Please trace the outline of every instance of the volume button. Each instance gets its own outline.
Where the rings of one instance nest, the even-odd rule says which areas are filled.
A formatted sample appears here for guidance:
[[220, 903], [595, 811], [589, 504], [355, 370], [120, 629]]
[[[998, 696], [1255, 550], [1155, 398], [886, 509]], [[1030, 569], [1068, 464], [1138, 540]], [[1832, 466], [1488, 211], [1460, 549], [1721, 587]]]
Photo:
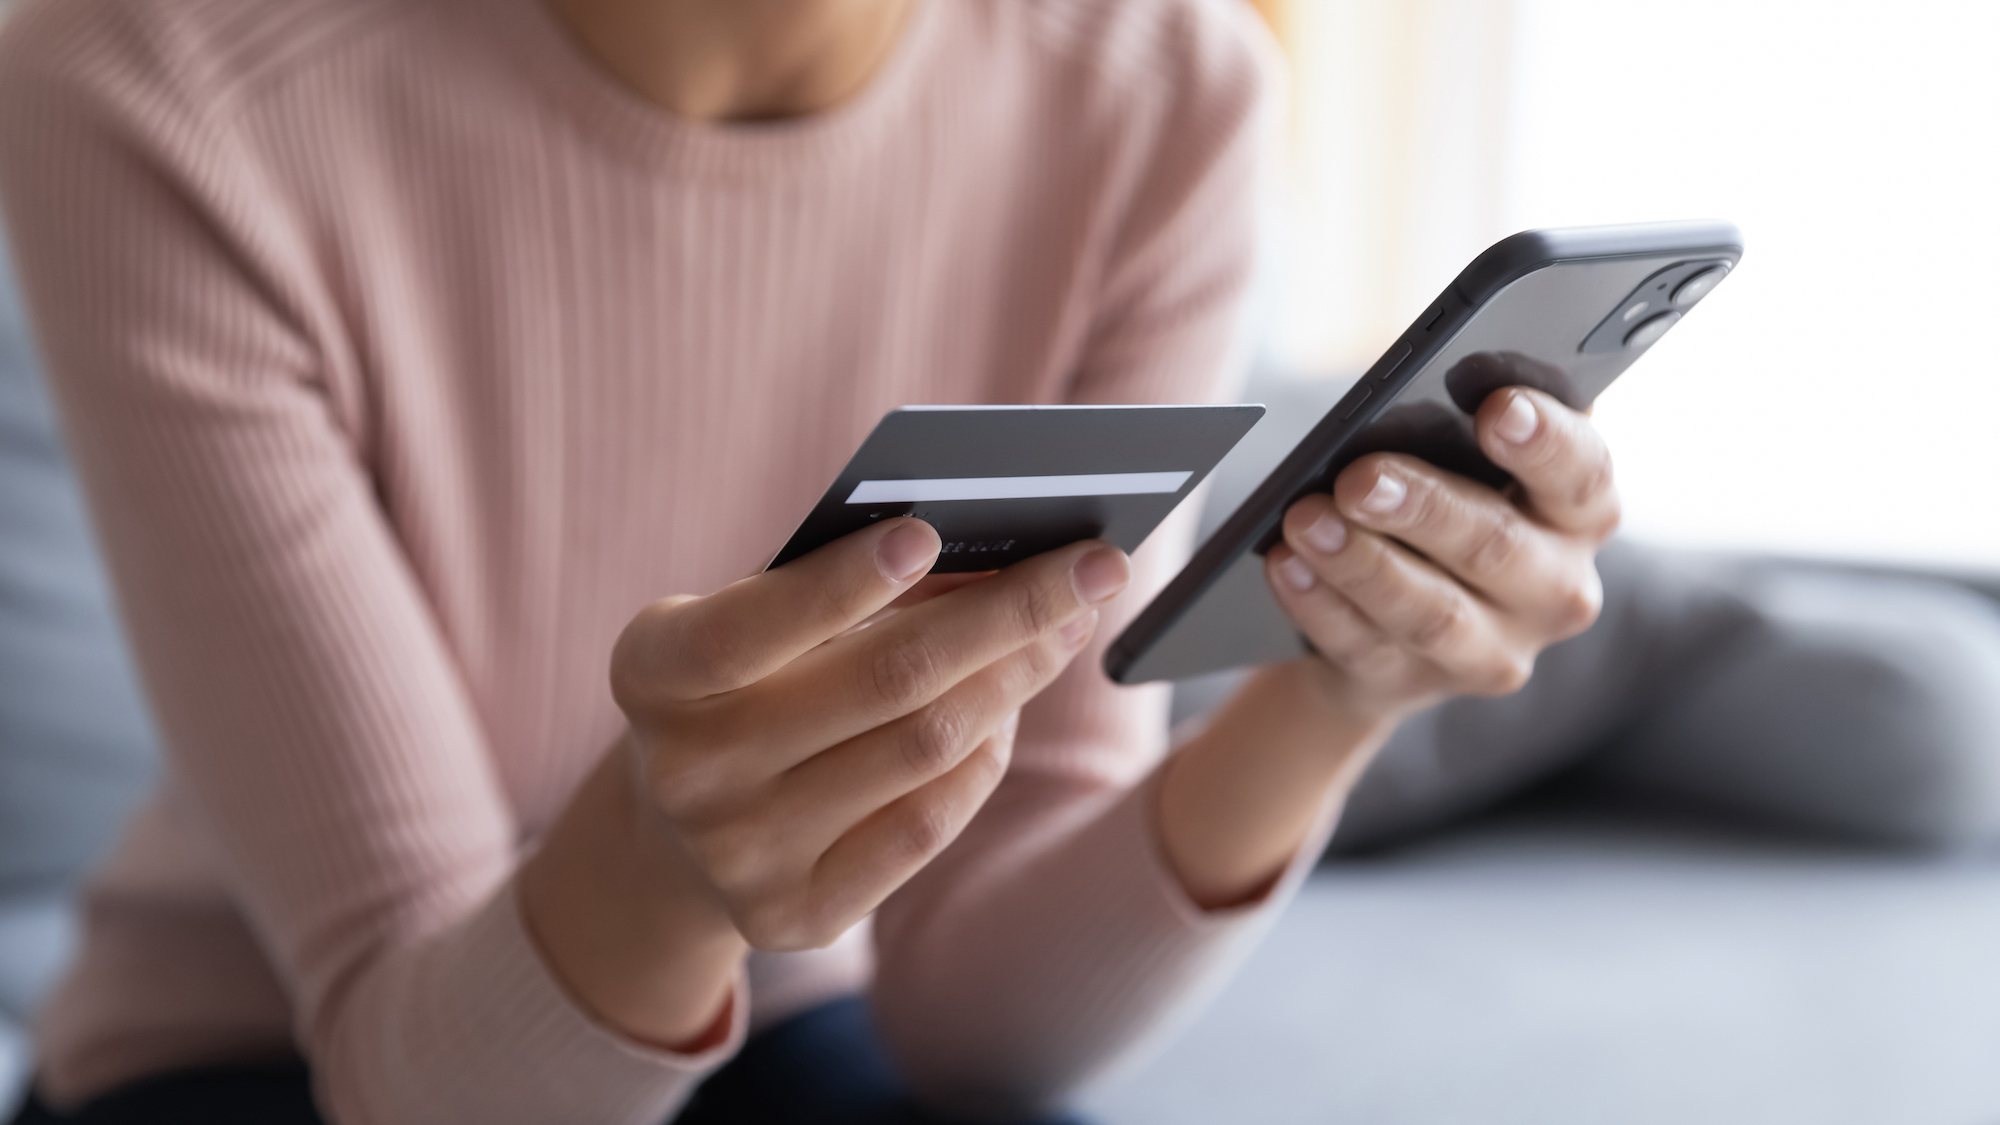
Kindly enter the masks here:
[[1346, 420], [1352, 417], [1369, 399], [1372, 395], [1372, 388], [1362, 385], [1356, 388], [1348, 397], [1348, 401], [1344, 402], [1340, 409], [1340, 419]]
[[1397, 373], [1412, 353], [1412, 347], [1407, 343], [1399, 343], [1392, 349], [1391, 358], [1378, 377], [1378, 381], [1386, 382]]

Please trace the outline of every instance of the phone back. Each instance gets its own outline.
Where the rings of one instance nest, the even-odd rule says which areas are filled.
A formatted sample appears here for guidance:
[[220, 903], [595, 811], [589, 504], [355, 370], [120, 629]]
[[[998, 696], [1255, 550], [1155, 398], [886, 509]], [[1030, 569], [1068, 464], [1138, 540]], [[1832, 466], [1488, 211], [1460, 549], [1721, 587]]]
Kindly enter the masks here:
[[1181, 678], [1233, 667], [1290, 659], [1305, 652], [1304, 643], [1267, 589], [1261, 555], [1278, 540], [1283, 513], [1300, 495], [1327, 489], [1342, 468], [1368, 452], [1407, 452], [1456, 473], [1502, 488], [1510, 479], [1477, 448], [1471, 417], [1489, 393], [1507, 386], [1532, 386], [1579, 410], [1588, 408], [1600, 393], [1719, 282], [1741, 257], [1741, 238], [1728, 223], [1691, 223], [1538, 231], [1512, 236], [1480, 256], [1414, 323], [1196, 554], [1192, 562], [1116, 641], [1106, 658], [1107, 672], [1120, 683]]

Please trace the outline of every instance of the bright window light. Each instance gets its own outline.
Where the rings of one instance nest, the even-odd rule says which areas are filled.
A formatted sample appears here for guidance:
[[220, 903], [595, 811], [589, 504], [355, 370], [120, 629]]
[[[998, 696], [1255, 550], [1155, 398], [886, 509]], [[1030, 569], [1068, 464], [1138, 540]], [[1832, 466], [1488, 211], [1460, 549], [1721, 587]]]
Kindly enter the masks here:
[[1664, 7], [1585, 0], [1518, 0], [1501, 213], [1507, 228], [1717, 215], [1737, 222], [1747, 239], [1742, 267], [1603, 398], [1598, 423], [1615, 445], [1631, 531], [1656, 541], [2000, 567], [2000, 362], [1992, 331], [2000, 317], [2000, 4], [1970, 0], [1815, 4], [1688, 0]]
[[1631, 533], [1658, 542], [2000, 569], [2000, 360], [1992, 340], [2000, 303], [2000, 7], [1992, 0], [1906, 0], [1902, 3], [1700, 0], [1651, 5], [1585, 0], [1293, 0], [1288, 9], [1294, 67], [1290, 170], [1283, 186], [1265, 350], [1281, 371], [1351, 379], [1477, 251], [1510, 232], [1531, 227], [1713, 217], [1735, 221], [1747, 237], [1743, 266], [1603, 397], [1597, 419], [1615, 445]]

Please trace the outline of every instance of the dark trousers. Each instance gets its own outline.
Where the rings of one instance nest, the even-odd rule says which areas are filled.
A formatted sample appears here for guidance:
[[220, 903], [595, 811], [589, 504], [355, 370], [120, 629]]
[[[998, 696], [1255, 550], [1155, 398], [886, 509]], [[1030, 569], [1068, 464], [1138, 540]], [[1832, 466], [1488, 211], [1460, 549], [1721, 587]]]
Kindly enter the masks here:
[[[923, 1111], [909, 1099], [874, 1032], [864, 1001], [850, 997], [801, 1013], [752, 1037], [738, 1056], [707, 1078], [671, 1125], [939, 1125], [940, 1119]], [[293, 1060], [198, 1069], [146, 1079], [103, 1095], [69, 1116], [56, 1114], [31, 1097], [13, 1125], [325, 1125], [311, 1097], [309, 1068], [303, 1061]], [[1077, 1118], [1049, 1119], [1044, 1125], [1083, 1125]]]

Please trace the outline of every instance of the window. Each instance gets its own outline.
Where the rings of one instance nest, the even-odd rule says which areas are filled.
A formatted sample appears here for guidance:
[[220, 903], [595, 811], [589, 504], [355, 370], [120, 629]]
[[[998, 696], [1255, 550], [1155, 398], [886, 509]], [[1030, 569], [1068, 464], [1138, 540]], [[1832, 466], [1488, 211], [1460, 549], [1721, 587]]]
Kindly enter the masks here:
[[1581, 0], [1294, 0], [1287, 13], [1296, 77], [1287, 245], [1273, 353], [1286, 367], [1331, 375], [1358, 370], [1483, 245], [1523, 227], [1711, 216], [1733, 219], [1747, 236], [1743, 268], [1604, 397], [1597, 415], [1618, 456], [1631, 533], [1656, 541], [1996, 568], [2000, 555], [2000, 285], [2000, 3], [1922, 0], [1897, 5], [1686, 0], [1666, 8]]

